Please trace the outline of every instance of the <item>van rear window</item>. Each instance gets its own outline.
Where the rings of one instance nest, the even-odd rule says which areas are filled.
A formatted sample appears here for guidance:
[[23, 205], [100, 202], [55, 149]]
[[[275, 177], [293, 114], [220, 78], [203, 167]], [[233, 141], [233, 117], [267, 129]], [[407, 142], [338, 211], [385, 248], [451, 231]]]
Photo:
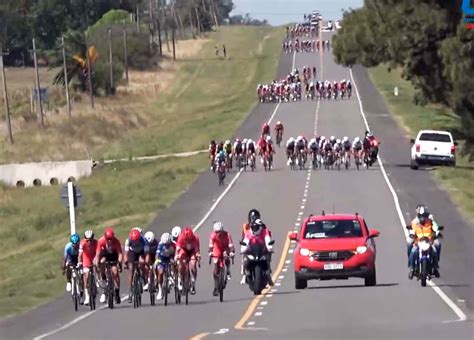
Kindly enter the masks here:
[[444, 142], [451, 143], [451, 139], [449, 135], [448, 134], [430, 133], [424, 133], [420, 136], [419, 140], [421, 141], [425, 141]]

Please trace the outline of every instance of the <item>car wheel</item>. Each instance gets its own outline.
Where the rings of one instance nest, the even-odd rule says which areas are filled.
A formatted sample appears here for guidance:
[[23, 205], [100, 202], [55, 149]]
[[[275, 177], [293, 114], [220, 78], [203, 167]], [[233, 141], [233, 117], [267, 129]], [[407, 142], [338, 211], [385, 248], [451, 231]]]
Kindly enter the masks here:
[[418, 170], [419, 168], [418, 164], [416, 163], [417, 162], [412, 160], [410, 163], [410, 168], [414, 170]]
[[297, 274], [295, 274], [295, 289], [306, 289], [307, 287], [307, 280], [299, 278]]
[[364, 279], [365, 286], [375, 286], [376, 284], [376, 272], [374, 268], [374, 271], [366, 277]]

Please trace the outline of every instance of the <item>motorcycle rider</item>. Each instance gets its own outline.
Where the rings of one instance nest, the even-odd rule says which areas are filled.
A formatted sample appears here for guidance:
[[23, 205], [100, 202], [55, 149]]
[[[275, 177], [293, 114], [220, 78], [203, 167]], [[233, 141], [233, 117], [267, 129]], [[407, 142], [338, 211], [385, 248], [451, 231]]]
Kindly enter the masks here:
[[[416, 236], [417, 232], [422, 230], [425, 235], [425, 229], [428, 228], [428, 233], [431, 233], [432, 237], [438, 236], [440, 234], [439, 225], [434, 220], [426, 206], [419, 204], [416, 208], [416, 217], [411, 222], [411, 228], [409, 231], [410, 235]], [[418, 247], [414, 244], [415, 238], [411, 238], [407, 242], [407, 250], [409, 261], [409, 278], [413, 277], [414, 266], [416, 261], [416, 257], [418, 253]], [[439, 277], [439, 264], [441, 245], [439, 237], [435, 239], [432, 244], [432, 256], [433, 274], [437, 277]]]
[[373, 151], [372, 154], [369, 154], [370, 157], [375, 160], [377, 158], [378, 152], [378, 145], [380, 144], [372, 133], [366, 130], [363, 142], [364, 153], [365, 152], [369, 153], [367, 152]]
[[[268, 244], [271, 242], [271, 234], [261, 219], [257, 219], [250, 223], [250, 230], [245, 233], [245, 236], [243, 241], [247, 246], [241, 246], [241, 253], [245, 254], [246, 251], [249, 244], [253, 243], [260, 242], [264, 243], [268, 252], [267, 261], [269, 270], [266, 272], [268, 284], [271, 286], [275, 285], [271, 276], [271, 261], [272, 245]], [[243, 265], [245, 274], [247, 272], [247, 266], [248, 260], [244, 255]]]

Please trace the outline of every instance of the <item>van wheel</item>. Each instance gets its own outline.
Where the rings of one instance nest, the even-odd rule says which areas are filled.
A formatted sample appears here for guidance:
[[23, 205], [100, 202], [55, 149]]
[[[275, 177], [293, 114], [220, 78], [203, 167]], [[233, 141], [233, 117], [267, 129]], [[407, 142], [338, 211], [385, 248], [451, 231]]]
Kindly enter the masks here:
[[416, 163], [417, 162], [412, 160], [410, 164], [410, 168], [414, 170], [418, 170], [419, 168], [418, 164]]

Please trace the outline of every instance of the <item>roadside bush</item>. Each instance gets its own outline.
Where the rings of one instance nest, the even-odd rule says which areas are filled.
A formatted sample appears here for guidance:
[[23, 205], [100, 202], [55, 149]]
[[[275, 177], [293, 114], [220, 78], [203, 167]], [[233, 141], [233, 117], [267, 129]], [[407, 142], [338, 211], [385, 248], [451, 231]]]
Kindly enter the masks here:
[[99, 95], [109, 95], [114, 93], [116, 87], [122, 80], [124, 72], [124, 68], [122, 64], [118, 62], [113, 62], [113, 68], [114, 88], [112, 89], [110, 85], [110, 67], [108, 61], [101, 60], [101, 61], [95, 64], [94, 69], [94, 85], [93, 83], [95, 93]]

